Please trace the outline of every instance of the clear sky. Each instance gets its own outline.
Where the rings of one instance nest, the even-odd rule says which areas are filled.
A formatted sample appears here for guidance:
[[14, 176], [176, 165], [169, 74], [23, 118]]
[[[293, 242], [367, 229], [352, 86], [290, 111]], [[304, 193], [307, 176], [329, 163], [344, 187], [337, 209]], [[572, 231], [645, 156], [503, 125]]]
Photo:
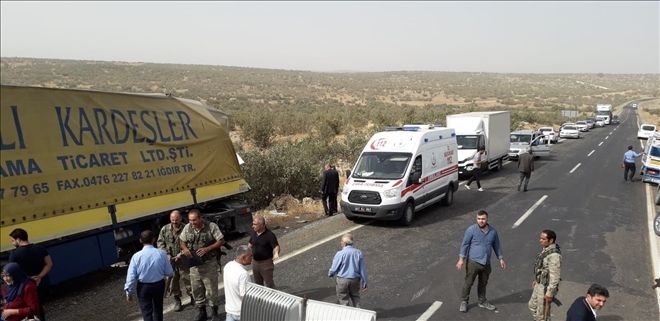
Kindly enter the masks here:
[[1, 1], [1, 56], [139, 62], [197, 64], [322, 71], [384, 71], [407, 70], [535, 73], [660, 73], [660, 1], [630, 2], [567, 2], [235, 2], [25, 2]]

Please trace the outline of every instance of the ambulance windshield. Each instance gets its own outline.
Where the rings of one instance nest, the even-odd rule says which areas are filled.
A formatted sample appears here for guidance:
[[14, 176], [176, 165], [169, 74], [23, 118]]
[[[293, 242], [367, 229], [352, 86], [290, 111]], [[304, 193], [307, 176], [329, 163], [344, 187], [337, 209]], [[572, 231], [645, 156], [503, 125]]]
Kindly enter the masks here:
[[375, 179], [380, 179], [387, 180], [403, 178], [409, 163], [411, 157], [411, 153], [378, 152], [366, 152], [361, 155], [355, 168], [352, 178]]

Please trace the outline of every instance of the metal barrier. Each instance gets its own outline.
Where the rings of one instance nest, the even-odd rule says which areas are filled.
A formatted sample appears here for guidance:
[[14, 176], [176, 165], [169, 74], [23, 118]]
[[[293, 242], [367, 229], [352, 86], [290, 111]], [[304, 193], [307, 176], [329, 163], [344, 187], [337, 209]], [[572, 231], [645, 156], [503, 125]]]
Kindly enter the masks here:
[[286, 293], [251, 283], [249, 283], [241, 306], [241, 321], [301, 321], [303, 317], [303, 299]]
[[306, 306], [305, 321], [334, 321], [338, 320], [365, 321], [376, 321], [376, 312], [374, 311], [357, 308], [319, 301], [313, 300], [308, 300]]
[[241, 321], [339, 321], [343, 320], [358, 321], [376, 321], [376, 311], [362, 309], [325, 302], [313, 300], [309, 300], [279, 291], [251, 283], [248, 283], [246, 294], [243, 299], [241, 310]]

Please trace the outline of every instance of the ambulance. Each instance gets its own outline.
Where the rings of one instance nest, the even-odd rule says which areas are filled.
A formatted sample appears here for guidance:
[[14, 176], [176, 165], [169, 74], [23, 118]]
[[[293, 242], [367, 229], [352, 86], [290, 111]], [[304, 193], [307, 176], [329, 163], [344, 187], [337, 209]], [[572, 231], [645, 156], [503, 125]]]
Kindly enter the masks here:
[[649, 139], [646, 144], [642, 158], [642, 166], [641, 170], [642, 180], [645, 182], [649, 182], [653, 183], [660, 184], [660, 133], [655, 132]]
[[432, 125], [406, 125], [374, 134], [365, 146], [342, 191], [340, 204], [345, 216], [349, 219], [367, 218], [381, 220], [395, 220], [404, 225], [410, 225], [416, 212], [439, 201], [446, 205], [452, 205], [455, 192], [458, 188], [458, 166], [457, 143], [454, 129], [439, 127]]

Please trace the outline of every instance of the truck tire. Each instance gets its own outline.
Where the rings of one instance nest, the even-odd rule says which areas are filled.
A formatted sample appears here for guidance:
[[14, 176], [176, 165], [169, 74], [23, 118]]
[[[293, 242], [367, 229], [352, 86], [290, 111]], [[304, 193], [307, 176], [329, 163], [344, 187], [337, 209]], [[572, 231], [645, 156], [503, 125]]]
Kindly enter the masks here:
[[454, 198], [454, 190], [452, 185], [449, 185], [446, 193], [442, 200], [442, 204], [446, 206], [450, 206], [453, 202]]
[[656, 216], [654, 220], [654, 231], [657, 236], [660, 236], [660, 214], [656, 214]]
[[399, 223], [404, 226], [408, 226], [412, 223], [414, 216], [414, 206], [412, 202], [413, 201], [408, 201], [404, 207], [403, 212], [400, 219], [399, 218]]

